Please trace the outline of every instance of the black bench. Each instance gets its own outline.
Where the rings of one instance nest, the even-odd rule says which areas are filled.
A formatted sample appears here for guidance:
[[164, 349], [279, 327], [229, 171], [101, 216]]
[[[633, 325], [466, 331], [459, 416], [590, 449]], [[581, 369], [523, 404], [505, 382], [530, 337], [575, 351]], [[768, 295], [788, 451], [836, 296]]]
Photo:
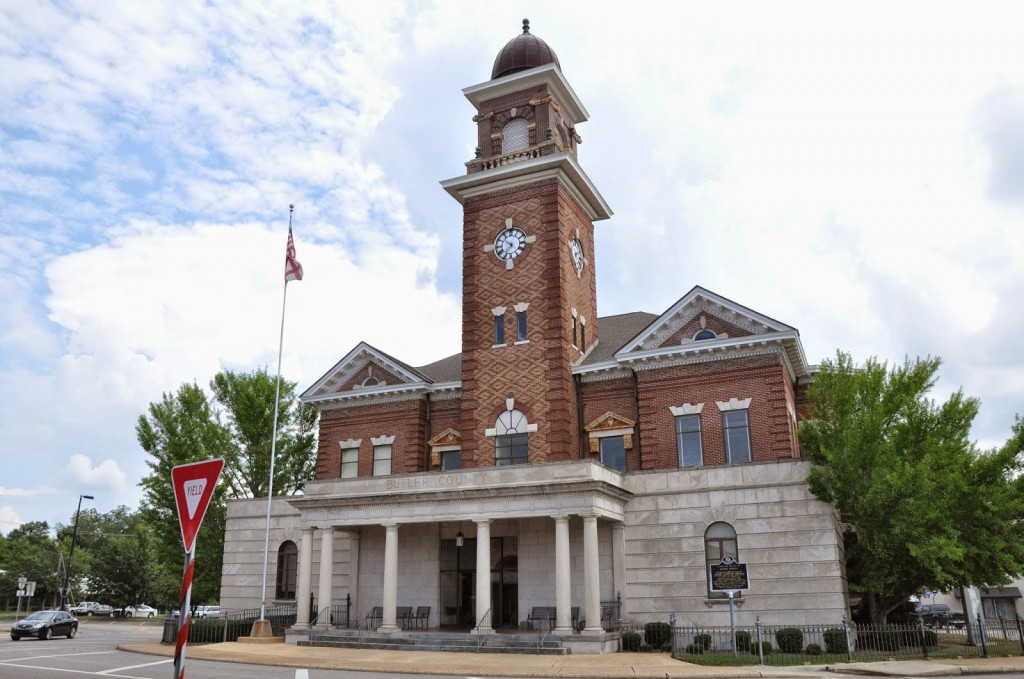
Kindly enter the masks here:
[[409, 627], [413, 625], [413, 608], [410, 606], [400, 606], [396, 608], [396, 623], [401, 627]]
[[[546, 626], [548, 629], [552, 629], [556, 626], [557, 611], [557, 607], [540, 606], [542, 607], [533, 607], [526, 621], [526, 627], [529, 629], [540, 629]], [[573, 629], [577, 629], [579, 625], [579, 615], [580, 607], [575, 606], [571, 608], [571, 624]]]
[[382, 624], [383, 608], [382, 606], [375, 606], [366, 614], [365, 623], [366, 629], [374, 629], [378, 627]]
[[413, 621], [416, 627], [429, 627], [429, 619], [431, 607], [429, 606], [418, 606], [414, 615], [413, 616]]

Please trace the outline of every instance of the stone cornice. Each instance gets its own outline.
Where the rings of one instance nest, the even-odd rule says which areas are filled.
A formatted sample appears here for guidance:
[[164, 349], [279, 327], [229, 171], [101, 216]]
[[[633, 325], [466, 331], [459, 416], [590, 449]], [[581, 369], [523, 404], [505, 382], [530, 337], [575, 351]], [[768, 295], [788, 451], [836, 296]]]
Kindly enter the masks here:
[[612, 215], [611, 209], [581, 167], [575, 157], [568, 153], [560, 153], [516, 162], [511, 164], [442, 181], [441, 186], [460, 203], [465, 203], [466, 199], [504, 189], [515, 188], [547, 179], [555, 179], [568, 191], [584, 210], [592, 221], [607, 219]]

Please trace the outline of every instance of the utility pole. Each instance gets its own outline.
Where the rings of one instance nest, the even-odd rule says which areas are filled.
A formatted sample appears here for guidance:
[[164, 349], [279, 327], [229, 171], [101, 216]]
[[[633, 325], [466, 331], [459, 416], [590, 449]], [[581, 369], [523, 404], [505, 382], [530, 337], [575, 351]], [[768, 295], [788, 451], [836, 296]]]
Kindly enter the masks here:
[[68, 611], [68, 599], [71, 575], [72, 561], [75, 547], [82, 500], [87, 499], [93, 500], [95, 498], [90, 495], [80, 495], [76, 512], [72, 538], [67, 566], [65, 573], [65, 579], [63, 588], [61, 593], [62, 597], [61, 610]]

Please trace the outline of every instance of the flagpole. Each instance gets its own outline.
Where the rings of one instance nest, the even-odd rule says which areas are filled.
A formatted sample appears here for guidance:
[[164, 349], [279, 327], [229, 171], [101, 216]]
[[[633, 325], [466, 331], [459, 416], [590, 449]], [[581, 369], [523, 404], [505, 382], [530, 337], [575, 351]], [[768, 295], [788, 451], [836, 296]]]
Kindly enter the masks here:
[[[282, 306], [275, 398], [273, 426], [273, 434], [270, 461], [270, 469], [268, 487], [266, 517], [264, 555], [260, 615], [260, 621], [266, 621], [266, 594], [269, 553], [269, 544], [270, 522], [272, 505], [274, 472], [278, 423], [281, 371], [286, 302], [289, 277], [286, 272]], [[292, 203], [289, 207], [289, 253], [292, 245], [291, 234], [294, 207]]]

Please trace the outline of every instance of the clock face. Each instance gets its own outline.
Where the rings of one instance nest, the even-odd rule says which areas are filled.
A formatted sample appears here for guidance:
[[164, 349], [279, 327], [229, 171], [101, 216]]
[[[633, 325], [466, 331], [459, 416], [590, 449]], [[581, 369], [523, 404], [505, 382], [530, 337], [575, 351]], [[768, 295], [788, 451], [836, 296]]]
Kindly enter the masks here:
[[523, 252], [526, 242], [526, 234], [520, 229], [516, 227], [506, 228], [506, 229], [499, 233], [494, 243], [494, 253], [500, 259], [507, 261], [511, 260], [519, 256]]
[[569, 242], [569, 246], [572, 260], [578, 274], [581, 273], [584, 267], [585, 263], [582, 246], [580, 242], [577, 238], [572, 238]]

